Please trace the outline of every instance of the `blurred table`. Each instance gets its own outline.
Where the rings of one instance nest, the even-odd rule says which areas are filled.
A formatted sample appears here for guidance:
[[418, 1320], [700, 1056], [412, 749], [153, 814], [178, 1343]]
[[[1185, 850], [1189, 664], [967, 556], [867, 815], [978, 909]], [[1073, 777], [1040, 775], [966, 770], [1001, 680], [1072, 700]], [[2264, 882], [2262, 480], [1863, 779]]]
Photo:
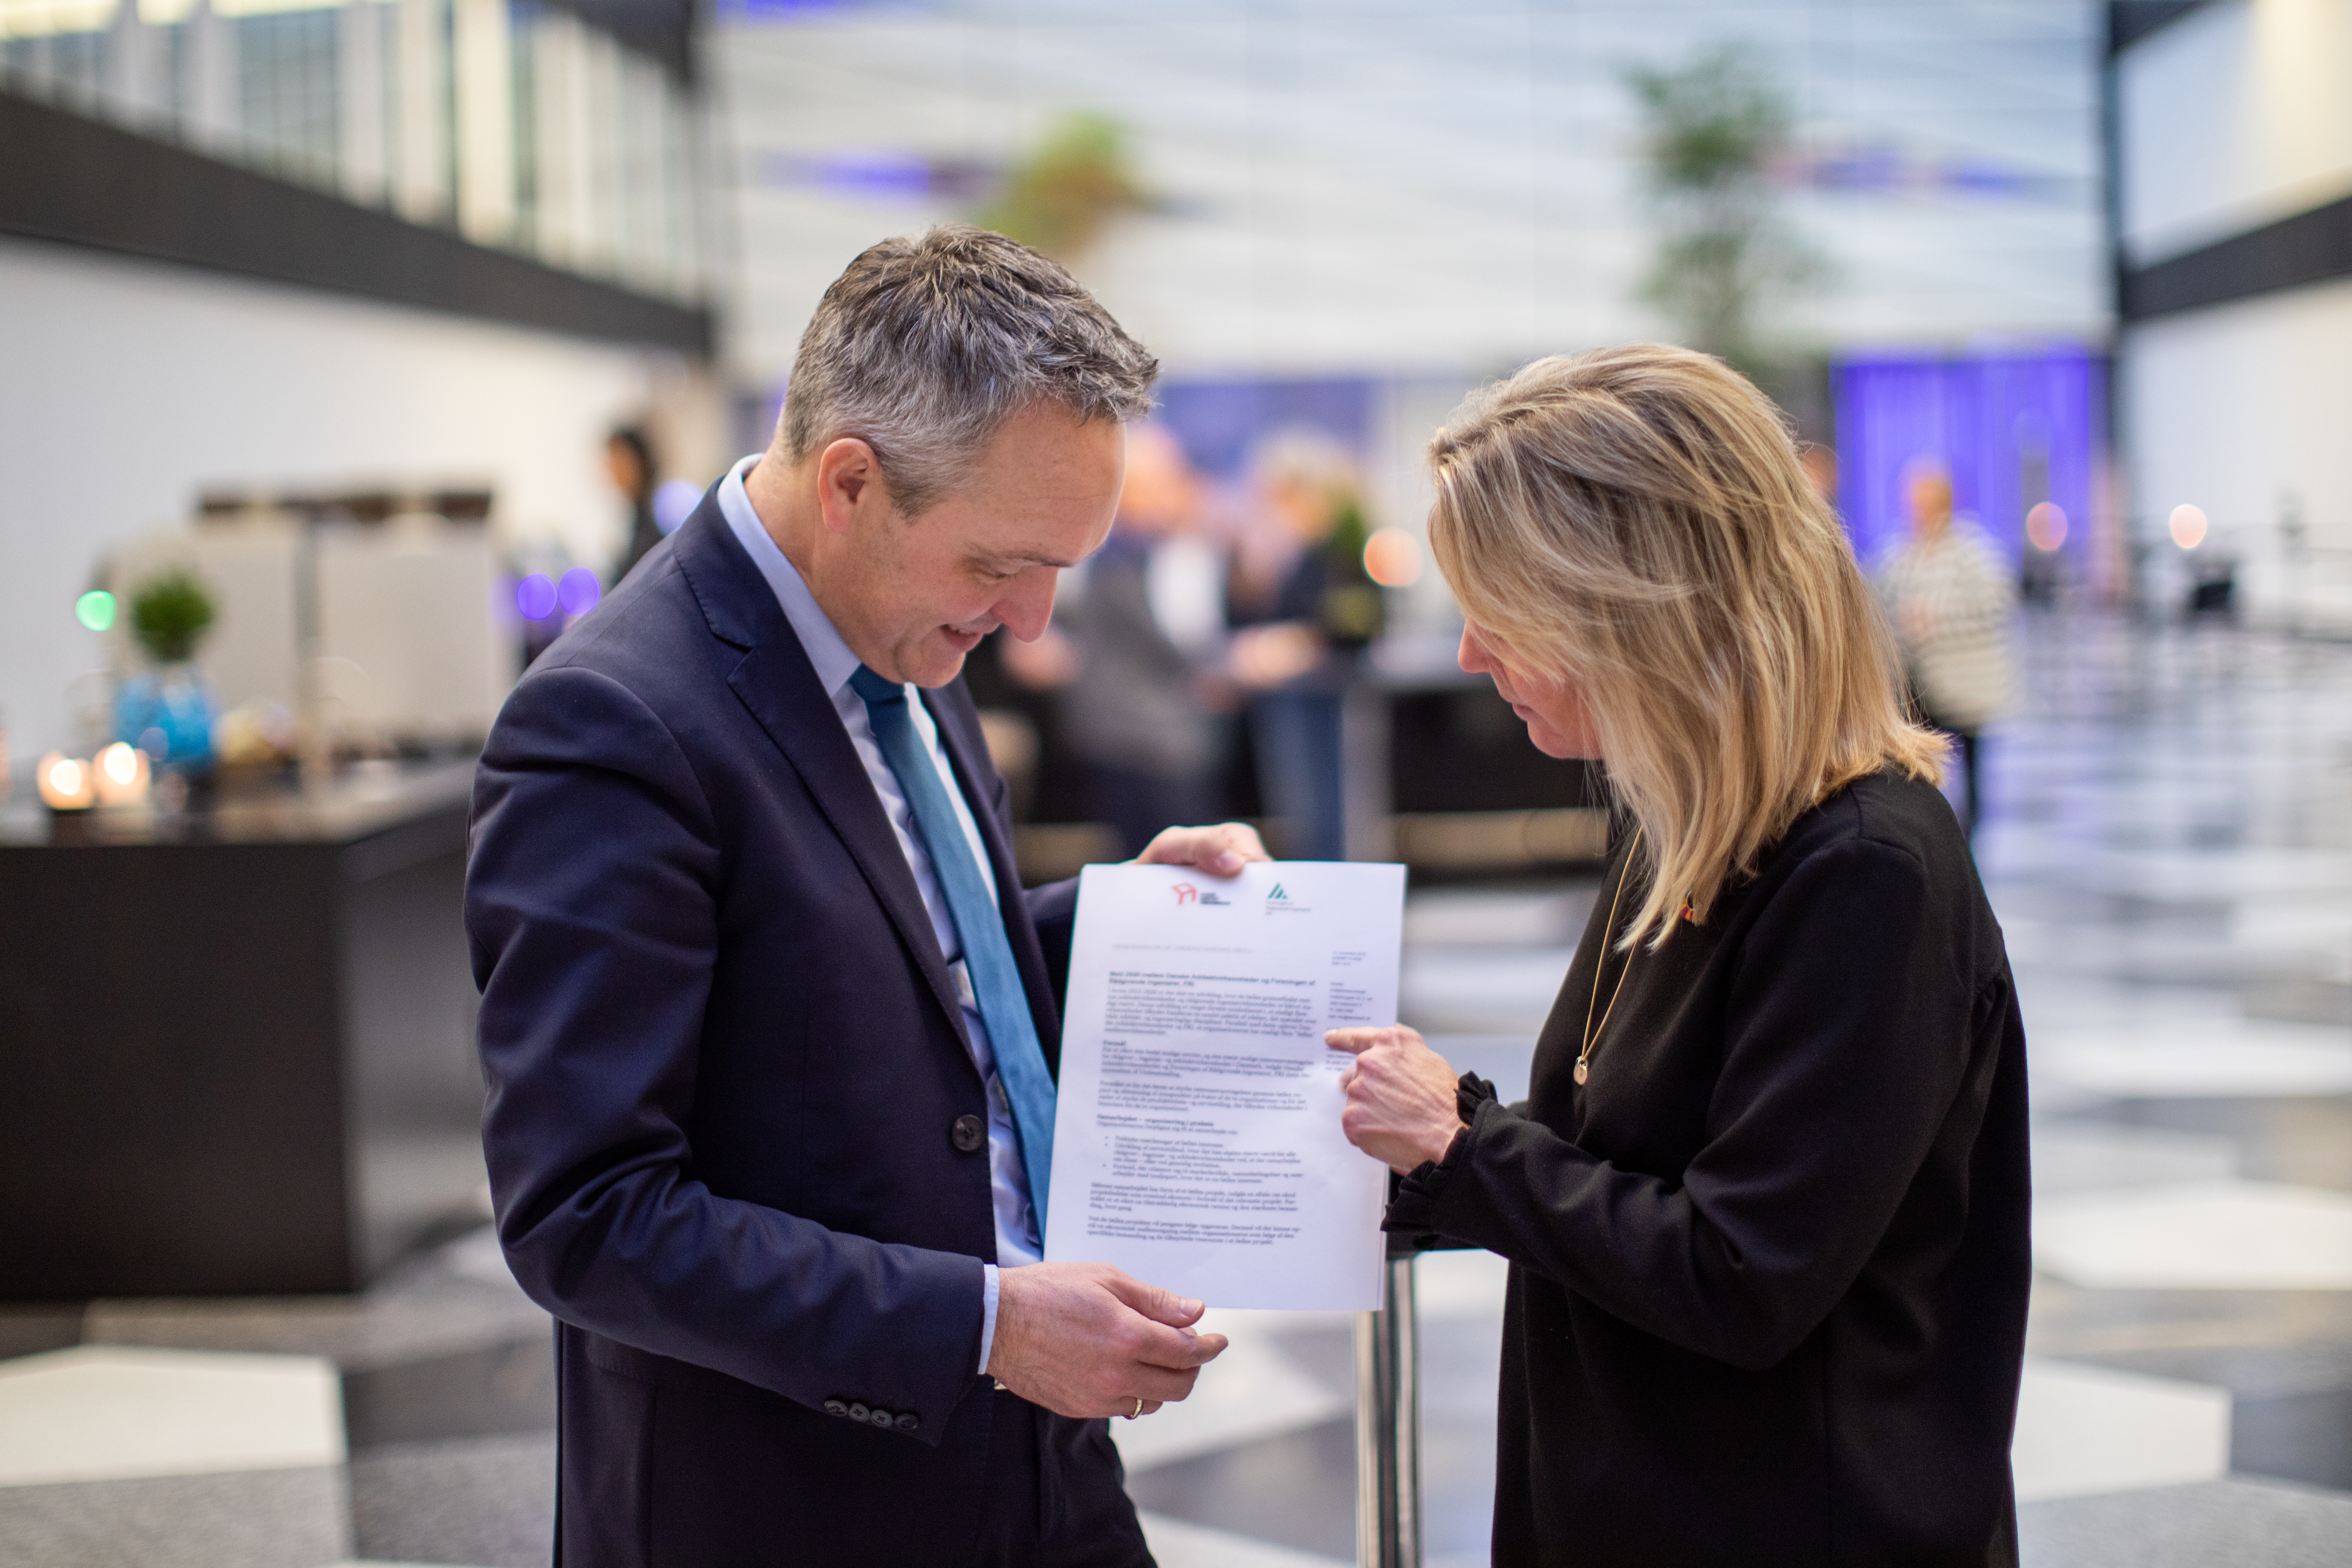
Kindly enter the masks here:
[[100, 812], [54, 817], [18, 795], [0, 814], [0, 1299], [352, 1290], [404, 1249], [468, 1211], [483, 1177], [478, 1134], [482, 1089], [473, 1048], [475, 998], [461, 919], [466, 819], [472, 763], [365, 764], [322, 785], [227, 796], [186, 813]]

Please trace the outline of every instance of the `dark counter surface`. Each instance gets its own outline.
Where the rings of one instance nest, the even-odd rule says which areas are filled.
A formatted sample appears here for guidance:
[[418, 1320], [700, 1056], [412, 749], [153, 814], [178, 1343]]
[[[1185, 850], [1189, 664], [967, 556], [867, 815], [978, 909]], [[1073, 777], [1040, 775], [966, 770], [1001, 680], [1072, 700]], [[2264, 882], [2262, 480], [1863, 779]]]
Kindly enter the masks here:
[[343, 844], [447, 812], [464, 813], [469, 799], [475, 763], [470, 758], [412, 763], [362, 763], [316, 784], [274, 783], [197, 795], [183, 812], [166, 812], [153, 805], [54, 814], [39, 803], [28, 777], [0, 809], [0, 847], [89, 847], [177, 844]]

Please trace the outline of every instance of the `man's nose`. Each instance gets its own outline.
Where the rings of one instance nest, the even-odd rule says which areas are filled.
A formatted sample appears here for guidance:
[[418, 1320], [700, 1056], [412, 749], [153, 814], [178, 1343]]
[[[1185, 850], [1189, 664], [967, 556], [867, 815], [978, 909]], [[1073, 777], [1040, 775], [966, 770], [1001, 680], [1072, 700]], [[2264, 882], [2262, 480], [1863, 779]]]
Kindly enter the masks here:
[[1007, 592], [992, 608], [992, 614], [1009, 628], [1019, 641], [1033, 641], [1042, 636], [1049, 624], [1058, 573], [1052, 568], [1036, 568], [1018, 574]]

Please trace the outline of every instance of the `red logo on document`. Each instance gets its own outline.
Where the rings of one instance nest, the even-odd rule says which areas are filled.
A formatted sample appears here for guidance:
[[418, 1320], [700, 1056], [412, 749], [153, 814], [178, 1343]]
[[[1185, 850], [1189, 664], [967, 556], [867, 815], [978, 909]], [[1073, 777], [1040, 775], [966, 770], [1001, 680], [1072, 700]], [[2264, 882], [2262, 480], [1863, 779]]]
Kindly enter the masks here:
[[1198, 899], [1198, 889], [1191, 883], [1180, 883], [1174, 885], [1171, 889], [1179, 906], [1196, 902]]

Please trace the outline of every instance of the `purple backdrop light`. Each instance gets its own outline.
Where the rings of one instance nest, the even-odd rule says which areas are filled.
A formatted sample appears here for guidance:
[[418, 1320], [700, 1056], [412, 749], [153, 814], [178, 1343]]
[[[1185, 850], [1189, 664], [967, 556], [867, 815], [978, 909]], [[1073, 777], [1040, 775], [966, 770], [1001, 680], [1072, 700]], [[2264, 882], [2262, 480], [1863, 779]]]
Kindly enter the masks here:
[[564, 611], [572, 616], [583, 616], [594, 607], [601, 598], [602, 584], [595, 574], [584, 568], [573, 568], [563, 574], [557, 588], [557, 596]]
[[541, 620], [554, 613], [559, 596], [555, 584], [543, 574], [534, 573], [524, 577], [516, 585], [515, 601], [518, 611], [526, 620]]
[[1194, 467], [1220, 480], [1238, 478], [1259, 442], [1280, 430], [1300, 428], [1316, 429], [1359, 453], [1365, 449], [1371, 425], [1372, 383], [1361, 378], [1321, 380], [1257, 380], [1163, 383], [1156, 393], [1161, 405], [1156, 417], [1172, 432]]
[[[2079, 345], [2057, 345], [2040, 351], [1952, 355], [1853, 355], [1834, 365], [1840, 510], [1859, 560], [1872, 568], [1909, 531], [1906, 483], [1914, 466], [1923, 460], [1942, 463], [1952, 475], [1955, 511], [1969, 514], [2014, 563], [2023, 551], [2026, 515], [2038, 501], [2050, 500], [2078, 523], [2090, 519], [2096, 472], [2107, 448], [2106, 361]], [[2070, 528], [2063, 550], [2083, 549], [2088, 529]]]

